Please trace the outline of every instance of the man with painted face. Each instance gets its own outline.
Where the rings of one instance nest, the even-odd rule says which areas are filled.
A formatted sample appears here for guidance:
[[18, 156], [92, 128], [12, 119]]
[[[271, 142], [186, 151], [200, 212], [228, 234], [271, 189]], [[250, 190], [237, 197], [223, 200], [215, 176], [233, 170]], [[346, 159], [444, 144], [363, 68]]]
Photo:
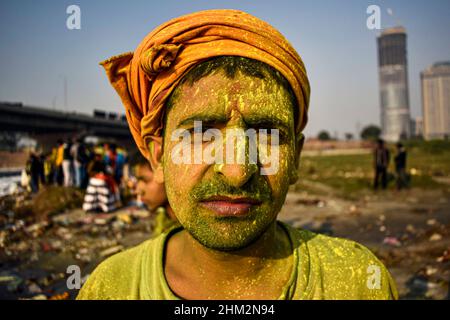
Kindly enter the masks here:
[[[303, 230], [297, 230], [276, 220], [283, 204], [290, 184], [296, 183], [300, 155], [304, 139], [302, 132], [306, 124], [310, 90], [305, 68], [299, 55], [281, 34], [265, 22], [244, 12], [233, 10], [208, 10], [180, 17], [163, 24], [148, 35], [134, 52], [116, 56], [102, 63], [113, 86], [119, 94], [126, 109], [129, 126], [138, 147], [152, 165], [155, 180], [165, 184], [170, 205], [181, 225], [126, 251], [109, 258], [97, 267], [81, 290], [78, 299], [397, 299], [395, 284], [383, 264], [366, 248], [349, 240], [333, 238]], [[215, 143], [214, 156], [222, 152], [227, 161], [204, 161], [177, 161], [180, 143], [174, 136], [180, 129], [183, 134], [183, 153], [190, 152], [185, 159], [194, 159], [198, 149], [204, 150]], [[257, 143], [258, 161], [252, 161], [251, 142], [247, 137], [229, 147], [228, 132], [237, 130], [257, 132], [257, 141], [270, 141], [270, 147], [267, 153]], [[270, 160], [275, 162], [275, 170], [265, 170], [273, 164], [261, 160], [261, 153], [278, 155]], [[210, 129], [223, 135], [227, 143], [217, 139], [204, 139]], [[243, 151], [243, 161], [229, 161], [229, 155]]]

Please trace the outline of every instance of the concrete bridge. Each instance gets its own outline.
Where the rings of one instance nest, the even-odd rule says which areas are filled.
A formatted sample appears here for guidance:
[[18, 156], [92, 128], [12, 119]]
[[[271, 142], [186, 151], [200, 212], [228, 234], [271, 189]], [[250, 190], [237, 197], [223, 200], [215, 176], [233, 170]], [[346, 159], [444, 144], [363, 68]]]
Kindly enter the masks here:
[[36, 139], [39, 145], [45, 148], [54, 145], [58, 139], [64, 139], [82, 136], [94, 136], [115, 141], [124, 146], [133, 146], [133, 140], [126, 121], [124, 118], [112, 113], [108, 114], [97, 111], [94, 116], [72, 112], [66, 112], [47, 109], [29, 106], [25, 106], [20, 103], [0, 103], [0, 131], [17, 132], [27, 133], [31, 138]]

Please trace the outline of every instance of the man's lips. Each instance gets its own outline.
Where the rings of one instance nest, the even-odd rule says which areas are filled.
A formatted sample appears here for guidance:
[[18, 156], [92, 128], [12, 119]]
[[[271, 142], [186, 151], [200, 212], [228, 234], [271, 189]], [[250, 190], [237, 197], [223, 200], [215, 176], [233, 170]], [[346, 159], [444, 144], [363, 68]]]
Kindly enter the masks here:
[[206, 199], [200, 202], [201, 205], [213, 211], [217, 214], [221, 216], [243, 216], [247, 214], [250, 210], [253, 205], [257, 205], [261, 204], [261, 201], [252, 198], [244, 197], [213, 196]]

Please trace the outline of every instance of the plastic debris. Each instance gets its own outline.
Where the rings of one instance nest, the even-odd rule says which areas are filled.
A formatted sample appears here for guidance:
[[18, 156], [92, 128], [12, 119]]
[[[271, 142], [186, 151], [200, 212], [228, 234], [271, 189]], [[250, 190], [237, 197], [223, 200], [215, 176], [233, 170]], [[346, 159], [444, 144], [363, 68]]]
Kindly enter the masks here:
[[119, 252], [123, 250], [125, 248], [121, 245], [116, 245], [118, 246], [111, 247], [100, 252], [100, 257], [106, 257]]
[[385, 237], [383, 240], [383, 244], [389, 245], [392, 246], [399, 247], [401, 246], [401, 242], [395, 237]]
[[429, 241], [440, 241], [442, 239], [442, 235], [438, 233], [435, 233], [431, 235], [429, 239]]

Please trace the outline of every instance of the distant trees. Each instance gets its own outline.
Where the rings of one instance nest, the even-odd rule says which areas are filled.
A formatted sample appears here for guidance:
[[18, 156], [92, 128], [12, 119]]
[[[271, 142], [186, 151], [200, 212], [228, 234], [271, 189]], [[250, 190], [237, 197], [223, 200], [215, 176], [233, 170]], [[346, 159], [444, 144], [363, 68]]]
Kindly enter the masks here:
[[381, 134], [381, 130], [378, 126], [374, 125], [369, 125], [365, 127], [362, 129], [360, 136], [362, 140], [375, 140], [379, 139]]
[[324, 131], [320, 131], [318, 135], [318, 139], [322, 141], [327, 141], [331, 140], [331, 137], [328, 131], [322, 130]]
[[[370, 125], [364, 126], [360, 133], [360, 138], [363, 140], [376, 140], [380, 138], [381, 136], [381, 130], [378, 126], [372, 124]], [[338, 141], [339, 139], [336, 131], [333, 137], [327, 130], [322, 130], [317, 134], [317, 139], [321, 141]], [[351, 141], [358, 138], [351, 132], [347, 132], [343, 134], [346, 141]]]

